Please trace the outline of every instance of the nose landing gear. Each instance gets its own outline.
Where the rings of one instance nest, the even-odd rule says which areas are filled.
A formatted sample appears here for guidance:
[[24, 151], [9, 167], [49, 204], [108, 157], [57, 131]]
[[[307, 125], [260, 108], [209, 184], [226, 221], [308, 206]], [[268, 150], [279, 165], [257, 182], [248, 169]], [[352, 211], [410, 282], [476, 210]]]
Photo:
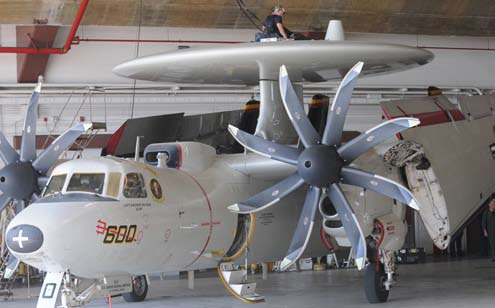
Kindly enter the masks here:
[[389, 245], [387, 250], [382, 246], [384, 239], [384, 234], [385, 230], [382, 223], [376, 219], [375, 224], [376, 230], [373, 234], [374, 239], [371, 243], [372, 248], [369, 249], [370, 253], [367, 258], [371, 261], [366, 268], [365, 279], [365, 291], [366, 297], [369, 303], [382, 303], [387, 301], [391, 287], [395, 284], [395, 274], [397, 270], [397, 260], [395, 255], [395, 251], [391, 250]]
[[387, 301], [389, 294], [389, 287], [387, 290], [386, 286], [387, 276], [384, 270], [384, 267], [382, 263], [377, 264], [373, 262], [369, 264], [366, 270], [365, 277], [365, 291], [366, 297], [369, 303], [382, 303]]
[[98, 294], [108, 296], [110, 298], [114, 296], [122, 295], [127, 302], [139, 302], [145, 300], [148, 290], [148, 279], [145, 275], [133, 276], [128, 275], [104, 277], [97, 279], [86, 279], [78, 278], [67, 271], [65, 272], [47, 273], [38, 301], [37, 307], [50, 308], [55, 308], [60, 288], [61, 306], [58, 308], [71, 308], [80, 307], [86, 305]]

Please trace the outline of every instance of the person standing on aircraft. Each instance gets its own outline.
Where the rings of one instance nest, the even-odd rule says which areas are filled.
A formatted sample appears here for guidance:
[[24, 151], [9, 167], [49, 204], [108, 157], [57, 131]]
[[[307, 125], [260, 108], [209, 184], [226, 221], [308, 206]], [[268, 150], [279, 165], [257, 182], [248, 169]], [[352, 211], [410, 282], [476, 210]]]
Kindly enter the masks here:
[[264, 20], [262, 28], [263, 32], [267, 38], [281, 38], [288, 39], [289, 37], [288, 31], [284, 27], [282, 22], [282, 18], [285, 13], [285, 9], [280, 5], [277, 5], [272, 8], [272, 14], [268, 16]]
[[484, 235], [484, 236], [488, 238], [490, 246], [492, 259], [492, 262], [495, 262], [495, 198], [493, 198], [490, 202], [488, 207], [483, 214], [482, 220], [482, 224]]

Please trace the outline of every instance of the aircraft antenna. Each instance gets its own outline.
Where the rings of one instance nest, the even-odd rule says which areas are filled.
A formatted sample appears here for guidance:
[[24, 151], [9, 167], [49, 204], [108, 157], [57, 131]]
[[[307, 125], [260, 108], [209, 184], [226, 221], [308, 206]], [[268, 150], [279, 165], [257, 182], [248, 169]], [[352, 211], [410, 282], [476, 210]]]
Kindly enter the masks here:
[[139, 161], [140, 153], [140, 142], [142, 137], [143, 139], [143, 136], [138, 136], [136, 137], [135, 154], [135, 158], [134, 158], [136, 162]]
[[[137, 39], [136, 52], [136, 58], [140, 57], [139, 56], [140, 41], [141, 33], [142, 18], [143, 6], [143, 1], [141, 0], [140, 3], [140, 9], [138, 27]], [[133, 84], [133, 92], [131, 104], [131, 114], [130, 118], [133, 119], [134, 113], [135, 98], [136, 90], [136, 85], [137, 81], [138, 80], [134, 79]]]

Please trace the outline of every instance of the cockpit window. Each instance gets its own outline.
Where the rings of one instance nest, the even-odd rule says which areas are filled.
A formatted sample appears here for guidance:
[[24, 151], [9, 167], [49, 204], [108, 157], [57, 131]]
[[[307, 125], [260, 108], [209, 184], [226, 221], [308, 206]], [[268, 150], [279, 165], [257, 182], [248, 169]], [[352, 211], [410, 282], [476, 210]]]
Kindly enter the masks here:
[[43, 196], [48, 196], [48, 195], [61, 192], [65, 182], [67, 175], [68, 174], [63, 174], [61, 175], [56, 175], [52, 176], [44, 192]]
[[121, 173], [117, 172], [110, 172], [108, 178], [107, 191], [106, 195], [116, 198], [118, 197], [120, 187], [121, 179]]
[[69, 192], [87, 192], [99, 194], [102, 194], [103, 191], [105, 174], [103, 173], [93, 173], [89, 174], [85, 173], [76, 173], [72, 175], [66, 191]]
[[128, 173], [125, 178], [124, 183], [123, 193], [124, 197], [129, 198], [145, 198], [148, 196], [147, 195], [144, 182], [143, 177], [141, 174], [137, 173]]

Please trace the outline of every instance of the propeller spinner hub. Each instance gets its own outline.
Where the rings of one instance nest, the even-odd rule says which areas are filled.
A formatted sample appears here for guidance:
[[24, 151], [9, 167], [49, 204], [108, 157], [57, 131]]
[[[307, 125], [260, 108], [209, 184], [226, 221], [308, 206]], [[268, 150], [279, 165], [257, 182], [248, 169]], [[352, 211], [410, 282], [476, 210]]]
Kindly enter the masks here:
[[341, 170], [344, 165], [344, 162], [337, 152], [335, 147], [326, 145], [319, 145], [306, 148], [299, 157], [298, 162], [298, 173], [308, 184], [319, 187], [328, 187], [334, 183], [340, 182], [341, 177], [340, 174]]
[[29, 162], [16, 162], [8, 165], [0, 171], [0, 191], [9, 196], [17, 200], [28, 199], [38, 189], [37, 182], [38, 175]]

